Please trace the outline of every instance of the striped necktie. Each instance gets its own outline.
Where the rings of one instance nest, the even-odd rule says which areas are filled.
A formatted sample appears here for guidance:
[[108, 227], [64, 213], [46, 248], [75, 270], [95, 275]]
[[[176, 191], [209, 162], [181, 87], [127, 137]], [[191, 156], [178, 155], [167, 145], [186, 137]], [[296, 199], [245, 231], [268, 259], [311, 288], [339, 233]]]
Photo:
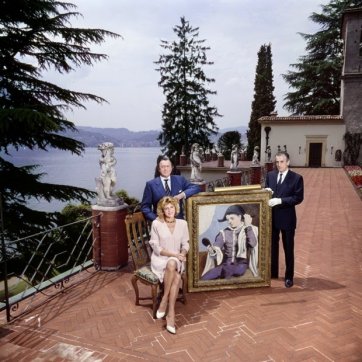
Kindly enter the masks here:
[[282, 182], [282, 178], [283, 174], [281, 172], [279, 175], [279, 179], [277, 185], [280, 186]]
[[168, 179], [166, 179], [164, 180], [165, 184], [165, 187], [166, 195], [169, 196], [171, 195], [171, 191], [169, 186], [168, 183]]

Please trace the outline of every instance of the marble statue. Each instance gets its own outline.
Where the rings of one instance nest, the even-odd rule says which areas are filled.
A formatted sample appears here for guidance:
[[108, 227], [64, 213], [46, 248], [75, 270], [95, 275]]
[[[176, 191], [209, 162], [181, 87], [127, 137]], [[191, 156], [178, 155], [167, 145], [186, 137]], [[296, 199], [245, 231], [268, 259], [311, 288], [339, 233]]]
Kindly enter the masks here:
[[265, 152], [266, 152], [267, 156], [267, 161], [268, 163], [272, 162], [271, 155], [271, 147], [268, 145]]
[[254, 150], [252, 161], [252, 165], [255, 166], [260, 165], [259, 160], [259, 148], [260, 147], [256, 146], [255, 145]]
[[198, 143], [194, 143], [191, 148], [190, 158], [191, 164], [191, 174], [190, 181], [193, 182], [199, 182], [203, 181], [203, 179], [201, 175], [202, 165], [202, 161], [203, 159], [201, 151], [200, 153], [200, 148]]
[[205, 158], [207, 162], [211, 160], [211, 152], [209, 147], [207, 147], [205, 153]]
[[237, 144], [233, 144], [231, 152], [231, 156], [230, 161], [231, 159], [230, 168], [231, 170], [235, 170], [238, 168], [239, 160], [239, 151], [238, 146]]
[[98, 194], [97, 205], [104, 206], [115, 206], [123, 204], [123, 200], [113, 193], [113, 190], [116, 183], [116, 175], [115, 166], [117, 162], [114, 156], [114, 147], [113, 143], [106, 142], [99, 145], [98, 144], [98, 148], [101, 152], [101, 156], [99, 160], [100, 170], [101, 168], [100, 177], [96, 178], [97, 192]]

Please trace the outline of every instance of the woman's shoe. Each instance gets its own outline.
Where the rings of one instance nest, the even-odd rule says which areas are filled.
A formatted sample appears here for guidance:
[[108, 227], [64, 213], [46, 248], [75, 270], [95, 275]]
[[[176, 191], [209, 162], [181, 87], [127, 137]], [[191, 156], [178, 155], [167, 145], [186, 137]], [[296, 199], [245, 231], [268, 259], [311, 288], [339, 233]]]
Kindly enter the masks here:
[[[167, 323], [166, 325], [166, 329], [169, 333], [174, 334], [176, 334], [176, 329], [174, 324], [175, 324], [174, 320], [174, 316], [172, 319], [169, 315], [166, 319]], [[169, 319], [171, 323], [169, 325]]]
[[176, 334], [176, 330], [175, 326], [166, 325], [166, 329], [169, 333], [173, 334]]
[[165, 316], [166, 312], [160, 312], [158, 309], [156, 312], [156, 317], [157, 319], [161, 319]]

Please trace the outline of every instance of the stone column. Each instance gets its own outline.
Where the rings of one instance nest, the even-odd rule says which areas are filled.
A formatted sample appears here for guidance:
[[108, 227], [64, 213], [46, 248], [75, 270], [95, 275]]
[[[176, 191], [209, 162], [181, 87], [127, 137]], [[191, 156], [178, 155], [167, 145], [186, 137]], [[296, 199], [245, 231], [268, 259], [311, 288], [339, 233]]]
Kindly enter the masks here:
[[240, 186], [241, 184], [241, 172], [240, 170], [238, 171], [227, 171], [227, 174], [229, 178], [230, 182], [230, 186]]
[[94, 205], [92, 207], [92, 215], [94, 216], [100, 214], [99, 225], [96, 223], [93, 224], [93, 256], [96, 266], [103, 270], [117, 270], [122, 267], [127, 265], [128, 261], [128, 242], [125, 224], [125, 218], [127, 214], [127, 204], [114, 207], [109, 207]]
[[261, 166], [259, 165], [253, 165], [250, 167], [251, 171], [250, 180], [250, 184], [261, 184]]
[[218, 165], [216, 166], [220, 167], [224, 167], [224, 156], [222, 155], [218, 155]]

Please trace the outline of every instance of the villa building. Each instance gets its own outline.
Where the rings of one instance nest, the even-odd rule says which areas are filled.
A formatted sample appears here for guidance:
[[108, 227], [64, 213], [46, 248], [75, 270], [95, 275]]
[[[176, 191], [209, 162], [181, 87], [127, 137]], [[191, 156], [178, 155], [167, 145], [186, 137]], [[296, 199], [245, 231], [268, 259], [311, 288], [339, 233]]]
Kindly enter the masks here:
[[[290, 155], [292, 165], [302, 167], [342, 167], [343, 159], [342, 154], [345, 149], [344, 136], [346, 132], [362, 134], [362, 8], [348, 10], [343, 14], [341, 34], [344, 44], [344, 62], [341, 77], [341, 115], [301, 116], [278, 117], [275, 113], [268, 116], [261, 117], [259, 121], [261, 125], [261, 138], [260, 159], [261, 163], [266, 162], [266, 148], [270, 145], [272, 158], [278, 150], [286, 150]], [[362, 162], [362, 153], [360, 149], [359, 162]]]

